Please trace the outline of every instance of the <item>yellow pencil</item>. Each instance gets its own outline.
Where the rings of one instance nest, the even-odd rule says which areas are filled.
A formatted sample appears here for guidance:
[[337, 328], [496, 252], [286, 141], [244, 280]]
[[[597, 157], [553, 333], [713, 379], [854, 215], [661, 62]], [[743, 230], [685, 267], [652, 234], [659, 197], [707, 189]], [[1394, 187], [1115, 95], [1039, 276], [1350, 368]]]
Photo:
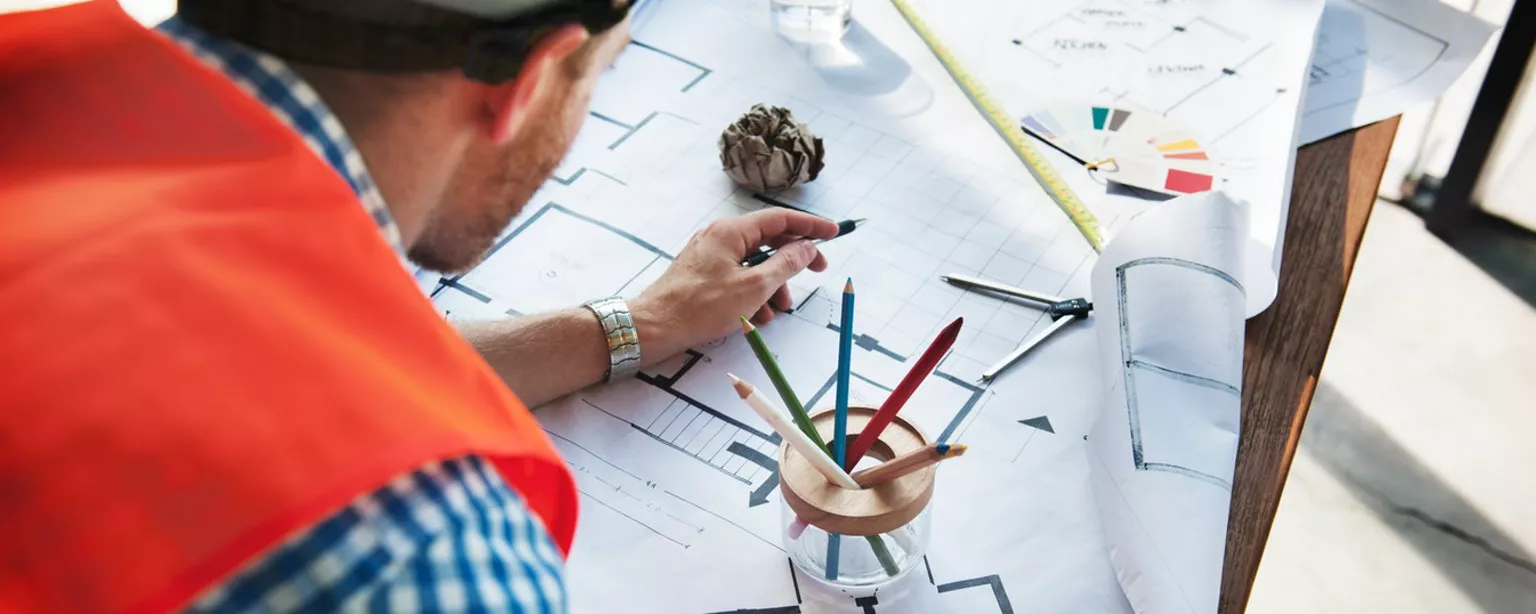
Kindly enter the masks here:
[[937, 463], [943, 460], [963, 455], [968, 447], [962, 444], [930, 444], [874, 467], [854, 473], [851, 477], [862, 489], [893, 481], [901, 477]]

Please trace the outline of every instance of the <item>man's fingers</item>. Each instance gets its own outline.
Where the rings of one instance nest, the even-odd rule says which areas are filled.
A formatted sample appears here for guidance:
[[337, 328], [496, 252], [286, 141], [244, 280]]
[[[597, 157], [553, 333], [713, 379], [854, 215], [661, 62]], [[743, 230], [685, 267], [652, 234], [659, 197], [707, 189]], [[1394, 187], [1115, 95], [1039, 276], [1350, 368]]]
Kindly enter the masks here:
[[737, 219], [738, 224], [731, 225], [732, 229], [739, 232], [744, 245], [751, 247], [762, 245], [768, 240], [784, 235], [817, 239], [827, 239], [835, 237], [839, 230], [836, 222], [812, 214], [780, 208], [771, 208], [754, 212]]
[[780, 311], [787, 311], [793, 307], [792, 298], [789, 289], [787, 285], [781, 285], [770, 298], [769, 303], [770, 306]]
[[773, 319], [775, 314], [772, 309], [770, 309], [768, 305], [761, 306], [751, 319], [754, 325], [762, 325], [767, 323]]
[[[799, 241], [806, 240], [802, 237], [798, 237], [785, 235], [769, 240], [767, 244], [771, 249], [778, 249], [786, 245]], [[824, 255], [818, 252], [808, 268], [819, 273], [827, 268], [827, 261]], [[748, 250], [749, 255], [755, 250]]]
[[815, 245], [808, 240], [801, 240], [784, 246], [765, 262], [754, 269], [765, 289], [781, 287], [792, 277], [809, 266], [821, 256]]
[[812, 261], [807, 268], [815, 272], [821, 272], [826, 270], [828, 266], [828, 263], [824, 255], [818, 250]]
[[804, 237], [789, 235], [778, 235], [780, 236], [771, 237], [766, 240], [765, 243], [769, 248], [776, 249], [793, 242], [804, 239]]

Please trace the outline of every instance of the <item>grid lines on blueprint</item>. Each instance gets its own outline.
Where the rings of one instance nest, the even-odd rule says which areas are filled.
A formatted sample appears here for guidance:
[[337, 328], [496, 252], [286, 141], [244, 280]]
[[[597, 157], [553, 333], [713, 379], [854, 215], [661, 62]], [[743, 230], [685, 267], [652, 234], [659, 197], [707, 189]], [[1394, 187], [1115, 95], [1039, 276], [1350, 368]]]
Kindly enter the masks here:
[[[834, 219], [868, 219], [857, 232], [822, 245], [830, 270], [803, 274], [791, 281], [796, 307], [761, 329], [808, 408], [828, 406], [836, 373], [837, 299], [845, 277], [855, 278], [859, 293], [851, 398], [854, 403], [879, 405], [942, 325], [963, 316], [967, 326], [951, 352], [902, 413], [935, 441], [964, 441], [994, 394], [976, 383], [981, 371], [1050, 321], [1033, 307], [963, 292], [938, 280], [945, 273], [974, 274], [1054, 295], [1089, 266], [1091, 249], [1038, 187], [952, 155], [922, 147], [782, 91], [771, 90], [638, 36], [599, 83], [589, 115], [569, 155], [475, 269], [442, 281], [432, 300], [449, 319], [475, 319], [549, 311], [610, 295], [635, 297], [664, 272], [696, 230], [715, 220], [773, 206], [791, 205]], [[540, 409], [537, 416], [575, 475], [583, 500], [583, 539], [626, 544], [645, 560], [726, 558], [741, 567], [763, 566], [761, 578], [783, 578], [742, 587], [741, 603], [798, 603], [801, 590], [780, 546], [777, 452], [781, 438], [738, 400], [725, 379], [728, 364], [762, 384], [760, 373], [739, 370], [755, 363], [748, 346], [735, 336], [708, 343], [643, 371], [637, 378], [580, 392]], [[756, 102], [786, 106], [826, 142], [826, 166], [816, 181], [794, 189], [756, 195], [735, 186], [721, 170], [716, 139], [726, 126]], [[998, 570], [955, 574], [935, 562], [917, 582], [937, 599], [1011, 611]], [[581, 541], [572, 562], [573, 593], [602, 582], [579, 575], [602, 565], [581, 565]], [[996, 453], [1006, 464], [1017, 459], [1028, 438]], [[1035, 430], [1009, 421], [1010, 433]]]
[[[902, 359], [918, 352], [943, 324], [962, 316], [968, 323], [947, 364], [955, 376], [973, 380], [984, 366], [1002, 356], [1044, 323], [1038, 310], [949, 288], [937, 276], [954, 271], [1055, 294], [1086, 261], [1092, 250], [1072, 233], [1068, 222], [1033, 185], [1019, 183], [965, 161], [920, 148], [852, 120], [824, 112], [788, 94], [755, 87], [655, 47], [636, 42], [601, 82], [590, 114], [568, 158], [476, 270], [448, 280], [435, 298], [443, 310], [485, 314], [529, 313], [577, 304], [597, 296], [636, 295], [661, 274], [694, 231], [711, 221], [781, 203], [835, 219], [867, 218], [870, 222], [855, 233], [822, 246], [832, 267], [823, 274], [805, 274], [791, 282], [800, 308], [809, 318], [829, 315], [844, 277], [855, 277], [859, 286], [859, 333]], [[826, 167], [815, 182], [781, 192], [756, 195], [734, 186], [720, 169], [716, 139], [722, 129], [756, 101], [786, 106], [826, 142]]]

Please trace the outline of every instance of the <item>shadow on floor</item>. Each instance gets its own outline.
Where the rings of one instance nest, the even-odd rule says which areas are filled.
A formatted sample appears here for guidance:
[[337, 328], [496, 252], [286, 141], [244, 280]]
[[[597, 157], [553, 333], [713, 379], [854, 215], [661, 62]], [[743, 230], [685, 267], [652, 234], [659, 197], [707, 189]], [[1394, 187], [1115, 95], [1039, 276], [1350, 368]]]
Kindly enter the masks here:
[[1449, 244], [1466, 258], [1534, 308], [1536, 308], [1536, 233], [1497, 217], [1485, 214], [1472, 221]]
[[[1317, 388], [1301, 442], [1307, 453], [1350, 489], [1387, 526], [1394, 530], [1485, 612], [1536, 612], [1536, 595], [1529, 592], [1536, 583], [1536, 558], [1458, 493], [1456, 489], [1434, 473], [1324, 379]], [[1459, 548], [1457, 542], [1473, 549]]]
[[[1475, 210], [1466, 222], [1456, 224], [1449, 229], [1438, 232], [1430, 228], [1435, 235], [1529, 305], [1536, 309], [1536, 232], [1481, 210]], [[1395, 203], [1422, 217], [1433, 207], [1434, 195], [1440, 184], [1440, 179], [1432, 177], [1422, 177], [1412, 189], [1413, 197], [1407, 201]]]

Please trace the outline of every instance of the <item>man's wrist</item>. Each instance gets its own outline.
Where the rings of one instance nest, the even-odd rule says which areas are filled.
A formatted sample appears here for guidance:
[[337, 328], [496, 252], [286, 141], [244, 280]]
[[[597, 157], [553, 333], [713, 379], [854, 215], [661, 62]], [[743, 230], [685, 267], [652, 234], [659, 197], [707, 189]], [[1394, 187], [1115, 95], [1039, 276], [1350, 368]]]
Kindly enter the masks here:
[[629, 302], [636, 328], [645, 348], [641, 361], [641, 366], [650, 366], [671, 358], [687, 349], [690, 344], [681, 338], [682, 328], [677, 325], [669, 310], [655, 300], [643, 296]]

